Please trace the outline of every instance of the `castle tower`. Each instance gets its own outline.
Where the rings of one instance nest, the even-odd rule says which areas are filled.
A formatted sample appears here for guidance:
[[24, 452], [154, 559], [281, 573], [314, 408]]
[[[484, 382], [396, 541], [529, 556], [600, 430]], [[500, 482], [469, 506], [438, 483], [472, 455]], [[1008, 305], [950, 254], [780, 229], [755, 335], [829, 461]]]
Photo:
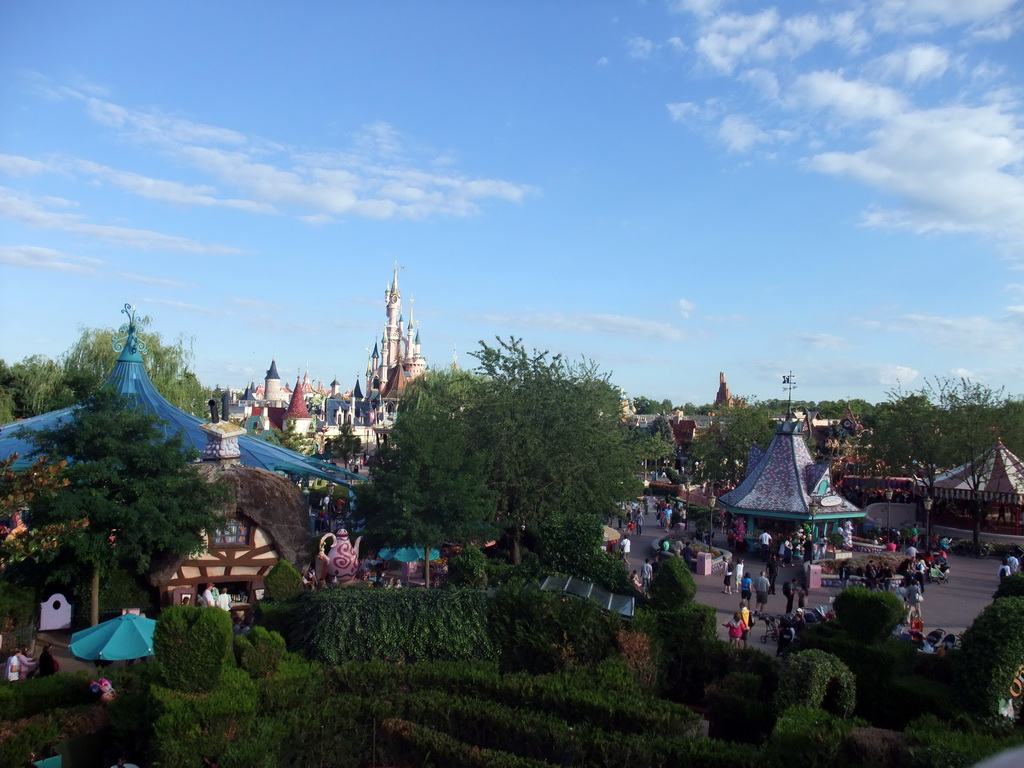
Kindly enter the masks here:
[[728, 408], [733, 406], [734, 402], [725, 379], [724, 373], [720, 371], [720, 385], [714, 401], [714, 406]]
[[297, 432], [304, 434], [309, 428], [313, 420], [306, 406], [302, 391], [301, 381], [297, 375], [296, 384], [292, 394], [288, 409], [285, 415], [285, 422], [289, 421], [293, 421]]
[[271, 403], [280, 401], [282, 396], [281, 391], [281, 379], [276, 366], [276, 359], [272, 359], [271, 367], [266, 372], [265, 380], [264, 399], [267, 403]]

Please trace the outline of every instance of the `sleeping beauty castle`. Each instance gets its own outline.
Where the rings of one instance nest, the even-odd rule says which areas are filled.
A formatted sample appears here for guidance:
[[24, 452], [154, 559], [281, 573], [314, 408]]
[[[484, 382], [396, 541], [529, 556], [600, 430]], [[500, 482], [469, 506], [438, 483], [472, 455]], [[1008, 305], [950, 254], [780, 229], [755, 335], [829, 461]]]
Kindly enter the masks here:
[[384, 292], [386, 318], [383, 331], [368, 356], [364, 373], [358, 376], [352, 388], [344, 391], [336, 377], [329, 386], [311, 381], [308, 370], [303, 378], [297, 376], [293, 388], [280, 378], [276, 359], [272, 360], [262, 385], [250, 384], [232, 407], [231, 418], [243, 420], [250, 431], [269, 430], [272, 426], [285, 432], [288, 427], [303, 433], [311, 430], [319, 442], [336, 435], [347, 425], [369, 450], [375, 447], [393, 423], [399, 402], [408, 385], [427, 370], [427, 362], [421, 351], [420, 330], [409, 309], [409, 322], [404, 321], [397, 266]]

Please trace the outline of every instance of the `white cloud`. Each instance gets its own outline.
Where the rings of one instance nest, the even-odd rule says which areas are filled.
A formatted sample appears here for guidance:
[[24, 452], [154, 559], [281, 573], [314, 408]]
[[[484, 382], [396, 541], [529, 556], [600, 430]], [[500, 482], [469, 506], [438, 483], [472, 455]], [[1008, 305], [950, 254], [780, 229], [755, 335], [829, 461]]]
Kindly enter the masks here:
[[564, 314], [565, 313], [526, 313], [511, 315], [493, 315], [473, 317], [470, 322], [518, 328], [538, 328], [550, 331], [618, 336], [636, 339], [654, 340], [678, 342], [686, 338], [684, 333], [670, 324], [639, 318], [608, 314], [592, 313]]
[[900, 113], [906, 108], [906, 100], [900, 93], [888, 87], [876, 85], [866, 81], [845, 79], [841, 71], [816, 71], [797, 77], [787, 97], [791, 104], [797, 108], [830, 109], [845, 119], [854, 121], [862, 119], [891, 117]]
[[193, 284], [175, 280], [131, 273], [122, 272], [118, 275], [121, 279], [148, 284], [174, 288], [191, 288], [195, 285]]
[[42, 162], [23, 157], [4, 154], [0, 154], [0, 173], [15, 176], [24, 176], [37, 174], [46, 170], [47, 166]]
[[695, 103], [689, 102], [680, 102], [678, 103], [670, 103], [666, 105], [668, 111], [671, 119], [675, 122], [685, 122], [688, 118], [700, 115], [701, 111], [701, 107]]
[[0, 245], [0, 265], [36, 269], [48, 270], [94, 276], [100, 275], [96, 268], [105, 262], [92, 258], [72, 256], [53, 249], [34, 246], [10, 246]]
[[183, 310], [194, 313], [198, 313], [217, 316], [224, 316], [234, 314], [231, 312], [223, 309], [207, 307], [178, 301], [153, 298], [145, 298], [139, 300], [138, 304], [154, 304]]
[[226, 254], [243, 252], [238, 249], [216, 244], [204, 243], [190, 239], [147, 230], [89, 223], [82, 215], [51, 211], [55, 207], [76, 207], [73, 202], [57, 198], [35, 198], [0, 186], [0, 217], [16, 220], [38, 229], [62, 231], [85, 236], [140, 250], [165, 250], [199, 254], [214, 253]]
[[909, 386], [921, 376], [921, 372], [913, 368], [900, 365], [884, 365], [880, 367], [877, 383], [890, 387], [899, 387]]
[[650, 57], [654, 49], [654, 43], [645, 37], [635, 36], [627, 40], [628, 55], [633, 58], [642, 59], [646, 59]]
[[689, 318], [691, 314], [696, 308], [697, 305], [690, 301], [682, 297], [678, 302], [678, 306], [680, 313], [683, 318]]
[[750, 58], [770, 58], [769, 52], [764, 48], [766, 41], [779, 24], [779, 13], [774, 9], [769, 9], [759, 13], [750, 15], [732, 14], [717, 17], [711, 21], [696, 43], [696, 50], [716, 69], [725, 73], [730, 73], [738, 62]]
[[[309, 223], [321, 224], [341, 215], [381, 219], [476, 215], [486, 201], [520, 202], [536, 190], [529, 186], [499, 179], [468, 177], [455, 172], [440, 173], [432, 169], [451, 164], [450, 156], [436, 155], [415, 163], [406, 159], [408, 149], [399, 130], [384, 121], [369, 124], [352, 136], [350, 146], [342, 150], [301, 152], [228, 129], [203, 124], [150, 111], [136, 110], [65, 88], [61, 93], [83, 101], [89, 115], [100, 124], [118, 129], [137, 142], [153, 145], [240, 194], [227, 197], [211, 184], [188, 185], [111, 169], [82, 159], [77, 167], [103, 178], [133, 194], [168, 203], [228, 207], [263, 213], [288, 211]], [[642, 38], [636, 38], [638, 50], [643, 50]]]
[[740, 152], [746, 151], [758, 144], [772, 141], [772, 136], [759, 128], [751, 121], [740, 115], [729, 115], [720, 123], [718, 135], [730, 150]]
[[997, 22], [1008, 13], [1018, 0], [882, 0], [871, 10], [877, 26], [885, 30], [897, 30], [902, 29], [916, 32], [930, 30], [944, 26], [957, 26], [967, 24], [980, 24]]
[[846, 346], [845, 340], [840, 337], [831, 334], [823, 333], [799, 333], [796, 338], [800, 344], [819, 349], [838, 349]]
[[893, 115], [869, 137], [870, 146], [857, 152], [824, 152], [813, 157], [808, 165], [819, 172], [850, 177], [879, 190], [899, 197], [903, 207], [892, 209], [874, 208], [864, 215], [868, 225], [908, 229], [917, 232], [973, 232], [992, 237], [1024, 253], [1024, 177], [1020, 171], [1024, 158], [1024, 131], [1018, 118], [997, 105], [979, 107], [958, 106], [924, 110], [910, 110]]
[[606, 57], [603, 56], [598, 59], [597, 64], [598, 66], [602, 66], [603, 67], [608, 65], [610, 60]]
[[881, 78], [899, 80], [913, 84], [937, 78], [945, 74], [950, 64], [949, 54], [944, 48], [931, 44], [922, 44], [891, 52], [877, 59], [870, 68], [878, 73]]

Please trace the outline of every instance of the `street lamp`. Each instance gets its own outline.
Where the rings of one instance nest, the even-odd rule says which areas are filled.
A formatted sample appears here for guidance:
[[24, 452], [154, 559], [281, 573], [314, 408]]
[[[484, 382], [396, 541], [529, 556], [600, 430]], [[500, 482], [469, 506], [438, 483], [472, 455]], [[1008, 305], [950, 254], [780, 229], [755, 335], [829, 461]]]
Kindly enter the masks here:
[[885, 488], [884, 494], [887, 500], [887, 515], [886, 538], [887, 543], [891, 541], [891, 503], [894, 493], [892, 488]]
[[811, 526], [812, 563], [814, 558], [813, 554], [816, 550], [818, 545], [818, 538], [816, 534], [816, 516], [817, 512], [820, 508], [820, 505], [817, 500], [812, 500], [809, 506], [809, 510]]
[[710, 514], [709, 527], [709, 546], [713, 540], [714, 528], [714, 512], [717, 502], [717, 497], [712, 493], [708, 498]]
[[923, 501], [923, 506], [926, 513], [926, 553], [930, 554], [931, 548], [930, 519], [930, 513], [934, 504], [934, 500], [930, 497], [926, 497]]

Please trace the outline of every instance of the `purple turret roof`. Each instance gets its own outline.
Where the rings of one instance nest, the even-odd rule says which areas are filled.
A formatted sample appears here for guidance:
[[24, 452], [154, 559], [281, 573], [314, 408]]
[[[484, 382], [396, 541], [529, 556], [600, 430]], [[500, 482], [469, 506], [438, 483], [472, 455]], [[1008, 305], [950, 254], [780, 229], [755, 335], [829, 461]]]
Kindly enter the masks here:
[[265, 378], [269, 380], [280, 380], [280, 376], [277, 369], [276, 364], [276, 359], [272, 359], [271, 365], [266, 374]]
[[819, 503], [816, 517], [835, 516], [849, 517], [861, 514], [858, 508], [835, 492], [831, 484], [828, 464], [814, 464], [802, 435], [803, 422], [787, 420], [780, 423], [766, 452], [755, 446], [751, 449], [746, 476], [739, 486], [721, 497], [720, 502], [728, 510], [738, 512], [763, 513], [778, 517], [809, 516], [812, 501]]

